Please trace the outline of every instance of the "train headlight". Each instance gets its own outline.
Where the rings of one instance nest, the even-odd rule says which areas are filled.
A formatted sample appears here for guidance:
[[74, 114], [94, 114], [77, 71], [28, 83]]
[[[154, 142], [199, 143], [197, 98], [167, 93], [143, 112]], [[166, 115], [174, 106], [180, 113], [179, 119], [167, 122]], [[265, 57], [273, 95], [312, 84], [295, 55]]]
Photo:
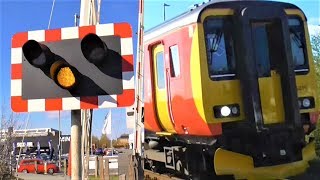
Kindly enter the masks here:
[[298, 100], [300, 110], [301, 109], [310, 109], [315, 107], [315, 102], [313, 97], [300, 97]]
[[311, 103], [309, 99], [305, 98], [306, 99], [303, 99], [302, 103], [303, 107], [307, 107], [306, 108], [310, 107]]
[[235, 115], [239, 113], [238, 107], [234, 106], [236, 107], [232, 107], [231, 111], [233, 115], [234, 114]]
[[230, 108], [227, 106], [223, 106], [220, 111], [221, 115], [225, 117], [229, 116], [231, 112]]
[[214, 114], [215, 118], [219, 118], [232, 117], [236, 117], [240, 115], [240, 108], [238, 104], [232, 104], [228, 105], [224, 105], [218, 106], [213, 107]]

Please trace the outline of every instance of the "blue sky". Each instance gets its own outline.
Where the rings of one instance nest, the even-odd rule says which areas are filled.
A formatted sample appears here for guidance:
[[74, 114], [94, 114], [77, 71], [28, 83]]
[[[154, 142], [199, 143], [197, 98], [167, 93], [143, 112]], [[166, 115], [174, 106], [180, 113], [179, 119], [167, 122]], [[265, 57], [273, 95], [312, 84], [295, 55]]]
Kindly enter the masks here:
[[[194, 4], [205, 2], [209, 1], [207, 0], [145, 0], [145, 25], [146, 29], [148, 29], [162, 22], [163, 22], [163, 3], [169, 4], [170, 6], [166, 8], [166, 17], [167, 21], [168, 19], [176, 16], [187, 10]], [[309, 23], [315, 25], [319, 25], [320, 23], [320, 1], [318, 0], [277, 0], [283, 2], [288, 2], [296, 5], [302, 9], [306, 15]]]
[[[12, 35], [17, 32], [43, 29], [47, 29], [52, 2], [52, 0], [0, 0], [0, 38], [1, 42], [0, 55], [0, 103], [6, 105], [5, 111], [10, 113], [10, 47]], [[163, 21], [163, 2], [171, 5], [166, 8], [166, 18], [167, 20], [187, 10], [194, 4], [204, 2], [199, 0], [145, 0], [145, 30], [147, 30]], [[134, 0], [102, 0], [101, 19], [101, 23], [120, 22], [127, 21], [131, 22], [137, 20], [137, 15], [132, 14], [138, 7]], [[75, 13], [79, 14], [80, 8], [80, 0], [56, 0], [51, 25], [51, 29], [74, 26], [74, 19], [73, 17]], [[317, 0], [292, 0], [290, 2], [300, 7], [305, 13], [312, 28], [320, 24], [320, 2]], [[29, 127], [32, 128], [46, 128], [50, 127], [58, 129], [58, 112], [51, 112], [49, 113], [31, 113]], [[124, 109], [112, 110], [113, 126], [113, 131], [114, 137], [118, 136], [123, 133], [132, 132], [126, 128], [125, 113]], [[94, 110], [93, 121], [93, 134], [100, 136], [104, 118], [109, 109]], [[61, 128], [64, 134], [70, 134], [70, 111], [61, 112]], [[21, 126], [25, 121], [21, 120]], [[289, 2], [284, 0], [280, 1]]]

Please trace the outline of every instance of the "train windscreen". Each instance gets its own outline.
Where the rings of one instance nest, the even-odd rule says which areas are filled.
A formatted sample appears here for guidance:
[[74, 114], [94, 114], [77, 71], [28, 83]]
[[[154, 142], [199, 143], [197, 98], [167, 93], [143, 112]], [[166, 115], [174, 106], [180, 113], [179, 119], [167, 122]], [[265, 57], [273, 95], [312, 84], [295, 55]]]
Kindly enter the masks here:
[[205, 36], [206, 44], [207, 60], [208, 58], [209, 75], [211, 79], [222, 77], [235, 77], [235, 61], [234, 44], [232, 36], [232, 32], [231, 32], [233, 24], [231, 18], [223, 17], [210, 17], [205, 20], [204, 25]]
[[288, 20], [290, 34], [291, 46], [292, 53], [293, 59], [295, 66], [295, 71], [297, 74], [305, 72], [308, 72], [309, 68], [308, 66], [308, 62], [306, 56], [306, 50], [304, 29], [302, 21], [297, 17], [289, 17]]

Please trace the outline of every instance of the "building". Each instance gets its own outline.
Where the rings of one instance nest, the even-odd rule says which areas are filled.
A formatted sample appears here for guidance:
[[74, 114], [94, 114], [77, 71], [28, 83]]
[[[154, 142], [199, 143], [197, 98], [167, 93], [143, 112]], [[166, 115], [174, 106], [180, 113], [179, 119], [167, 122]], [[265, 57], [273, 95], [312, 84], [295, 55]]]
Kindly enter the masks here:
[[[55, 154], [59, 153], [58, 152], [59, 146], [59, 131], [51, 128], [40, 128], [38, 129], [15, 130], [12, 131], [12, 135], [13, 149], [15, 154], [18, 154], [21, 148], [21, 154], [37, 153], [38, 146], [39, 144], [40, 149], [40, 153], [45, 153], [49, 154], [50, 150], [50, 145]], [[65, 154], [69, 152], [70, 142], [70, 135], [61, 135], [61, 150], [62, 154]], [[3, 130], [0, 137], [5, 137], [5, 134], [9, 134], [8, 133], [7, 129], [6, 131]], [[2, 142], [6, 138], [1, 138]]]
[[129, 148], [129, 136], [128, 134], [124, 134], [122, 135], [118, 138], [117, 139], [116, 144], [113, 145], [116, 147], [122, 147]]
[[129, 135], [128, 134], [124, 134], [120, 136], [117, 140], [118, 142], [122, 144], [126, 144], [129, 143]]

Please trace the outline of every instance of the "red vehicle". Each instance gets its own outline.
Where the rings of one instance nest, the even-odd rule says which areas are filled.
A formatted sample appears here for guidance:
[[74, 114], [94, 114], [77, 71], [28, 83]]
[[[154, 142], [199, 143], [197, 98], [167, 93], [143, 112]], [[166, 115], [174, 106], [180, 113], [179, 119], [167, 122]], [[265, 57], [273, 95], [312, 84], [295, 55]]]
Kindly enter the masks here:
[[[40, 159], [25, 159], [21, 161], [18, 166], [18, 172], [31, 173], [36, 173], [34, 172], [40, 173], [44, 173], [45, 161], [44, 161]], [[47, 163], [47, 173], [51, 174], [56, 173], [60, 170], [59, 169], [55, 164], [51, 163]], [[37, 163], [37, 166], [35, 166], [35, 163]]]

